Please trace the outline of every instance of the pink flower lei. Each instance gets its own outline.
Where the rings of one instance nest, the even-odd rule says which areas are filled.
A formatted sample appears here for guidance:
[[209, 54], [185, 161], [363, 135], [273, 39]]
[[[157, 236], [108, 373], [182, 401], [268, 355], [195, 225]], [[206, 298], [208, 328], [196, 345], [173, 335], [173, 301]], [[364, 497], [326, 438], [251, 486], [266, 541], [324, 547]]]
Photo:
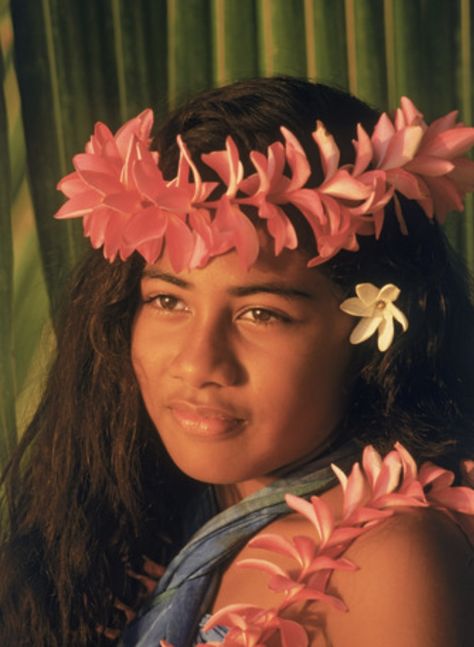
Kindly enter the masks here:
[[[114, 134], [103, 123], [97, 123], [84, 152], [73, 157], [75, 171], [63, 178], [57, 187], [69, 198], [56, 214], [57, 218], [83, 217], [84, 234], [89, 237], [94, 248], [103, 247], [104, 256], [112, 262], [118, 255], [123, 261], [137, 250], [148, 263], [156, 262], [165, 247], [175, 272], [204, 266], [212, 257], [234, 249], [245, 267], [251, 266], [258, 256], [259, 244], [257, 229], [242, 211], [245, 206], [255, 207], [274, 243], [274, 250], [277, 255], [285, 248], [294, 249], [298, 243], [296, 232], [284, 209], [285, 204], [295, 206], [308, 222], [315, 237], [317, 253], [307, 266], [315, 266], [331, 258], [341, 250], [358, 251], [357, 235], [380, 235], [384, 219], [384, 207], [393, 198], [401, 230], [407, 233], [397, 194], [418, 202], [428, 218], [436, 217], [442, 223], [450, 210], [462, 211], [464, 194], [474, 190], [474, 163], [464, 156], [474, 144], [474, 129], [456, 122], [457, 112], [452, 112], [428, 125], [410, 99], [403, 97], [393, 122], [385, 112], [381, 115], [370, 137], [359, 123], [354, 141], [355, 159], [353, 164], [339, 166], [340, 152], [332, 136], [318, 120], [312, 137], [321, 159], [324, 180], [317, 186], [307, 186], [312, 169], [301, 144], [287, 128], [281, 127], [283, 140], [272, 143], [265, 153], [251, 151], [249, 157], [256, 171], [245, 178], [236, 144], [230, 136], [226, 139], [225, 149], [201, 155], [201, 160], [216, 173], [221, 182], [204, 182], [182, 138], [177, 137], [180, 154], [177, 176], [170, 181], [165, 180], [158, 166], [158, 153], [150, 150], [153, 113], [149, 108], [126, 123]], [[216, 199], [212, 195], [219, 186], [222, 194]]]
[[[354, 540], [396, 513], [401, 508], [413, 507], [437, 509], [445, 513], [463, 528], [470, 540], [474, 545], [474, 490], [464, 486], [453, 487], [454, 473], [428, 462], [423, 463], [419, 469], [411, 455], [399, 442], [384, 458], [370, 445], [364, 448], [361, 463], [355, 462], [348, 477], [335, 465], [331, 466], [343, 491], [342, 513], [337, 520], [327, 503], [316, 495], [309, 501], [290, 494], [285, 497], [290, 509], [304, 516], [313, 527], [313, 535], [295, 536], [291, 541], [277, 534], [261, 534], [250, 540], [247, 545], [290, 557], [294, 565], [286, 570], [269, 560], [257, 559], [244, 559], [237, 564], [241, 567], [261, 570], [269, 576], [268, 588], [283, 595], [283, 601], [272, 609], [245, 604], [234, 604], [224, 607], [213, 614], [204, 627], [205, 632], [219, 624], [229, 629], [222, 642], [200, 643], [197, 647], [213, 646], [218, 647], [265, 647], [268, 643], [304, 647], [309, 644], [306, 630], [298, 621], [286, 619], [284, 613], [291, 605], [311, 600], [327, 604], [340, 611], [348, 611], [344, 601], [327, 591], [330, 577], [335, 570], [354, 571], [359, 567], [342, 555]], [[161, 647], [174, 647], [165, 640], [161, 640]]]

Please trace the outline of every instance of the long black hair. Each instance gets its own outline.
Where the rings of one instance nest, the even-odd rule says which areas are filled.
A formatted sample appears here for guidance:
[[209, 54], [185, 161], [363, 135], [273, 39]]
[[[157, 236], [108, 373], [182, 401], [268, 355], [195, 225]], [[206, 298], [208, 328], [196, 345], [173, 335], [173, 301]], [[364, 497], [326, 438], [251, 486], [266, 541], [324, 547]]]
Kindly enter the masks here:
[[[3, 477], [7, 522], [0, 552], [0, 644], [24, 646], [97, 645], [110, 643], [97, 629], [97, 625], [121, 627], [126, 619], [113, 607], [116, 598], [133, 606], [140, 596], [139, 585], [126, 574], [129, 567], [139, 571], [143, 554], [165, 563], [184, 541], [180, 514], [189, 498], [203, 487], [180, 473], [170, 460], [144, 408], [130, 360], [131, 327], [139, 302], [139, 284], [144, 262], [137, 254], [126, 262], [107, 263], [98, 250], [90, 253], [75, 275], [60, 323], [56, 357], [39, 407]], [[398, 336], [386, 354], [379, 353], [371, 340], [355, 350], [349, 403], [340, 432], [384, 450], [399, 439], [420, 459], [431, 458], [455, 468], [460, 457], [473, 457], [474, 316], [466, 272], [450, 249], [438, 223], [429, 221], [416, 205], [405, 201], [402, 206], [410, 235], [402, 235], [394, 214], [388, 209], [382, 238], [361, 237], [359, 253], [342, 252], [320, 268], [350, 296], [358, 282], [394, 283], [402, 289], [399, 304], [410, 320], [409, 331]], [[250, 150], [263, 150], [280, 136], [279, 127], [285, 124], [307, 148], [317, 182], [321, 172], [310, 138], [316, 119], [323, 121], [341, 148], [343, 164], [353, 161], [352, 139], [358, 122], [371, 132], [379, 113], [345, 92], [301, 80], [281, 78], [248, 80], [201, 94], [163, 122], [156, 137], [162, 171], [170, 179], [175, 174], [178, 157], [176, 135], [180, 133], [197, 161], [201, 153], [223, 148], [226, 136], [232, 134], [245, 160]], [[315, 246], [298, 214], [292, 214], [305, 247]]]

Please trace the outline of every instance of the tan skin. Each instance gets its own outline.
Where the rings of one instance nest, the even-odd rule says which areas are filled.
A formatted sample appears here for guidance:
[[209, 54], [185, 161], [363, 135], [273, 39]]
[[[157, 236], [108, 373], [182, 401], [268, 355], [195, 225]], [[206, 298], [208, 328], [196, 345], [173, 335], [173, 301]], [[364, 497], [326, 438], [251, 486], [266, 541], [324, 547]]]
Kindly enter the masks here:
[[[306, 268], [306, 257], [300, 252], [285, 252], [276, 259], [267, 244], [256, 265], [247, 272], [234, 252], [217, 258], [202, 269], [176, 273], [165, 257], [153, 266], [146, 266], [142, 282], [142, 303], [135, 320], [132, 337], [132, 361], [148, 411], [170, 455], [181, 470], [196, 479], [217, 484], [223, 506], [245, 497], [273, 480], [272, 472], [311, 453], [320, 453], [333, 439], [333, 431], [343, 411], [351, 349], [348, 338], [355, 321], [338, 309], [342, 299], [335, 285], [319, 270]], [[458, 527], [438, 513], [405, 511], [354, 542], [345, 554], [361, 568], [355, 573], [334, 573], [329, 586], [346, 602], [350, 612], [334, 611], [314, 602], [291, 612], [307, 628], [311, 646], [358, 647], [460, 647], [474, 644], [474, 636], [469, 610], [474, 600], [473, 550]], [[267, 587], [264, 573], [238, 569], [235, 563], [244, 557], [270, 557], [266, 552], [245, 547], [225, 570], [212, 611], [237, 602], [273, 607], [279, 600]], [[287, 515], [264, 529], [288, 536], [313, 533], [310, 524], [299, 515]], [[342, 495], [338, 487], [322, 495], [336, 512]], [[284, 557], [271, 558], [282, 566], [289, 566]]]

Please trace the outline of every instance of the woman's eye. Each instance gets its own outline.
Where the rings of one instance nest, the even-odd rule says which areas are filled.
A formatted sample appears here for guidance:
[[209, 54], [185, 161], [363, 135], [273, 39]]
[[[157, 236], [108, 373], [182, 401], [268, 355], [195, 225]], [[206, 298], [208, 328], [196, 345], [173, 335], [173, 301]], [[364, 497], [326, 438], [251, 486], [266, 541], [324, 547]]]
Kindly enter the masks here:
[[159, 310], [168, 311], [185, 311], [186, 307], [182, 300], [172, 295], [165, 294], [161, 294], [156, 296], [151, 297], [145, 300], [145, 302], [150, 304]]
[[257, 324], [265, 325], [269, 325], [275, 323], [289, 323], [290, 319], [282, 314], [276, 312], [268, 309], [262, 308], [252, 308], [243, 313], [239, 318], [245, 321], [250, 321]]

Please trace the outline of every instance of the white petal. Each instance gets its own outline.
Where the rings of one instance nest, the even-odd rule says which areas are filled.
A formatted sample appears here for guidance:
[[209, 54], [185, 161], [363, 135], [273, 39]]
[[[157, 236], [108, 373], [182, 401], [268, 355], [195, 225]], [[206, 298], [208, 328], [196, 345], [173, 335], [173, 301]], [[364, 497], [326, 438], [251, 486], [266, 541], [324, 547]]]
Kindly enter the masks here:
[[374, 317], [370, 318], [365, 318], [358, 323], [352, 332], [350, 338], [350, 342], [353, 344], [357, 344], [361, 343], [366, 340], [376, 332], [379, 326], [383, 320], [381, 317]]
[[348, 314], [356, 316], [364, 317], [372, 315], [373, 307], [372, 305], [366, 305], [357, 297], [351, 297], [342, 302], [339, 307], [342, 311]]
[[409, 323], [407, 318], [403, 312], [397, 307], [393, 304], [390, 304], [390, 311], [393, 315], [394, 318], [401, 324], [404, 331], [406, 331], [408, 328]]
[[385, 301], [389, 301], [393, 302], [397, 299], [400, 293], [400, 289], [393, 284], [387, 284], [381, 288], [378, 298]]
[[379, 294], [379, 290], [374, 284], [369, 283], [356, 284], [355, 290], [357, 295], [365, 304], [370, 305], [374, 303], [378, 298]]
[[393, 340], [394, 332], [394, 325], [392, 316], [388, 316], [381, 324], [379, 330], [378, 342], [378, 346], [379, 350], [383, 352], [387, 350], [391, 344]]

